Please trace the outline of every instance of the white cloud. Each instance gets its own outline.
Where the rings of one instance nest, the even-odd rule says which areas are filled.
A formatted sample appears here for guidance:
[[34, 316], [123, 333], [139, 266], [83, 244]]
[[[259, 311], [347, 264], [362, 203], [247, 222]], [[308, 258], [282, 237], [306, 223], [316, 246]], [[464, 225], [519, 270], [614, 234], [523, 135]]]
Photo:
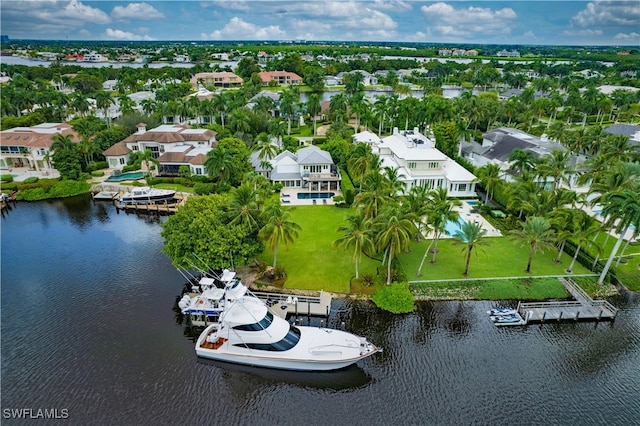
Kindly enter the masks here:
[[603, 31], [599, 29], [587, 29], [583, 30], [568, 30], [563, 32], [563, 35], [571, 37], [584, 37], [601, 36], [603, 35]]
[[582, 27], [603, 26], [631, 26], [640, 27], [640, 2], [636, 1], [619, 1], [597, 0], [587, 4], [586, 8], [570, 19], [572, 26]]
[[288, 38], [286, 32], [276, 25], [272, 25], [264, 27], [260, 27], [254, 24], [242, 20], [242, 18], [234, 17], [220, 30], [216, 30], [208, 34], [202, 32], [200, 36], [204, 39], [220, 40], [224, 39], [229, 40], [279, 40]]
[[505, 8], [498, 10], [494, 10], [487, 8], [468, 6], [470, 7], [458, 9], [451, 5], [443, 2], [439, 2], [426, 6], [422, 6], [421, 11], [428, 20], [433, 23], [430, 33], [447, 37], [471, 37], [474, 35], [480, 35], [485, 36], [499, 34], [507, 34], [511, 32], [511, 24], [518, 17], [512, 8]]
[[111, 22], [109, 15], [99, 9], [85, 4], [77, 0], [63, 1], [50, 0], [46, 1], [4, 1], [0, 2], [2, 31], [17, 37], [33, 38], [71, 35], [86, 25], [101, 25]]
[[640, 34], [639, 34], [635, 32], [632, 32], [627, 34], [623, 33], [619, 33], [614, 36], [615, 41], [616, 40], [627, 41], [640, 41]]
[[124, 31], [117, 29], [106, 28], [105, 33], [106, 39], [119, 40], [143, 40], [150, 41], [155, 39], [147, 35], [143, 35], [135, 34], [131, 32]]
[[115, 19], [161, 19], [165, 17], [162, 13], [146, 2], [141, 3], [131, 3], [124, 7], [119, 5], [114, 7], [111, 14]]

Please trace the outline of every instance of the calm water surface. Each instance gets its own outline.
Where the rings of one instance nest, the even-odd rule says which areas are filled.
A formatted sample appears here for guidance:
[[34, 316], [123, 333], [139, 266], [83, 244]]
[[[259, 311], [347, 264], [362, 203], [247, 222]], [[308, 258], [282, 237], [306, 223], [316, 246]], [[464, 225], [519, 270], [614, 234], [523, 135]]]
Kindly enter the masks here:
[[[614, 323], [561, 323], [509, 328], [495, 328], [484, 313], [494, 304], [487, 302], [442, 302], [421, 304], [417, 312], [404, 316], [387, 315], [365, 302], [335, 301], [330, 323], [369, 337], [385, 351], [344, 370], [331, 373], [292, 373], [199, 361], [195, 356], [191, 331], [177, 322], [174, 306], [184, 281], [161, 252], [160, 220], [119, 213], [111, 206], [81, 198], [62, 202], [20, 204], [1, 221], [1, 268], [2, 408], [68, 409], [68, 424], [234, 424], [389, 425], [393, 424], [454, 425], [510, 423], [525, 425], [636, 425], [640, 424], [640, 295], [627, 294], [611, 301], [622, 310]], [[21, 423], [2, 418], [2, 424]]]

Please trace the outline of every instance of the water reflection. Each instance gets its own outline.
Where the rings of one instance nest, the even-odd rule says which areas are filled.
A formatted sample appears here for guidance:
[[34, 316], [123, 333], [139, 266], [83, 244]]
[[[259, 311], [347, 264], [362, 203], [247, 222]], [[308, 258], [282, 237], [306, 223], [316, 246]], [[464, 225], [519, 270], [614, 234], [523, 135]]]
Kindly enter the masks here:
[[373, 379], [361, 368], [355, 364], [342, 369], [326, 372], [310, 372], [281, 370], [243, 365], [201, 358], [197, 357], [197, 363], [220, 369], [227, 373], [232, 373], [228, 379], [232, 382], [239, 382], [247, 386], [258, 378], [262, 381], [261, 386], [270, 385], [286, 384], [304, 388], [319, 389], [327, 389], [337, 391], [351, 390], [361, 388], [367, 385]]

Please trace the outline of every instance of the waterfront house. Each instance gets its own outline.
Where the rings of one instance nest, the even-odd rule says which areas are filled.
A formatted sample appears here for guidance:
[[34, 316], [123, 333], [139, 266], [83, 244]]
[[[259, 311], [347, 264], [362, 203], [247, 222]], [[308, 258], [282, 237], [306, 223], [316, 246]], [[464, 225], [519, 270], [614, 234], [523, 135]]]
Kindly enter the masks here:
[[610, 126], [604, 129], [604, 133], [608, 134], [617, 135], [623, 135], [629, 138], [629, 141], [632, 146], [640, 147], [640, 126], [638, 125], [622, 123], [618, 123]]
[[183, 165], [189, 166], [192, 174], [207, 174], [203, 167], [206, 154], [214, 148], [216, 143], [216, 132], [206, 129], [193, 129], [186, 125], [162, 125], [147, 131], [145, 123], [139, 123], [137, 132], [112, 146], [103, 152], [110, 168], [117, 168], [126, 165], [132, 152], [143, 152], [150, 149], [153, 156], [160, 164], [159, 175], [177, 175], [179, 167]]
[[[545, 137], [541, 138], [513, 128], [501, 127], [489, 131], [484, 134], [482, 143], [460, 141], [460, 156], [466, 159], [476, 167], [482, 167], [488, 164], [497, 164], [503, 172], [503, 179], [509, 182], [515, 182], [515, 177], [509, 159], [513, 151], [518, 150], [531, 153], [536, 160], [551, 154], [555, 150], [564, 152], [568, 150], [558, 143]], [[576, 157], [572, 157], [570, 166], [574, 167], [584, 159]], [[550, 177], [546, 179], [538, 179], [543, 184], [550, 185], [554, 178]], [[571, 180], [574, 185], [578, 176], [572, 176]]]
[[332, 160], [330, 153], [312, 145], [299, 149], [295, 154], [287, 150], [269, 160], [258, 159], [259, 153], [254, 151], [251, 155], [250, 160], [255, 170], [266, 177], [273, 183], [280, 183], [287, 188], [300, 188], [312, 191], [339, 191], [341, 178], [339, 170]]
[[369, 132], [362, 132], [353, 136], [353, 143], [365, 142], [371, 146], [373, 152], [379, 156], [382, 161], [382, 167], [390, 167], [397, 170], [407, 192], [414, 186], [423, 186], [429, 189], [446, 188], [450, 197], [475, 197], [475, 176], [436, 148], [434, 140], [420, 133], [418, 129], [400, 131], [395, 127], [392, 135], [382, 138], [377, 137]]
[[258, 73], [263, 85], [267, 85], [273, 81], [274, 81], [279, 85], [287, 85], [302, 84], [302, 78], [298, 75], [292, 72], [282, 71], [263, 71]]
[[55, 134], [70, 135], [73, 142], [79, 142], [80, 138], [70, 125], [65, 123], [44, 123], [29, 127], [17, 127], [0, 132], [0, 168], [4, 172], [11, 172], [18, 167], [48, 175], [52, 175], [55, 170], [51, 159], [52, 153], [51, 148]]
[[242, 78], [231, 72], [211, 72], [209, 73], [196, 73], [190, 80], [192, 87], [197, 90], [200, 87], [205, 87], [210, 86], [228, 88], [241, 86], [244, 82]]
[[365, 87], [366, 86], [378, 85], [378, 79], [375, 75], [371, 74], [366, 71], [362, 70], [356, 70], [348, 72], [341, 72], [336, 76], [340, 81], [344, 81], [344, 76], [348, 74], [352, 75], [357, 73], [361, 74], [363, 78], [362, 83]]

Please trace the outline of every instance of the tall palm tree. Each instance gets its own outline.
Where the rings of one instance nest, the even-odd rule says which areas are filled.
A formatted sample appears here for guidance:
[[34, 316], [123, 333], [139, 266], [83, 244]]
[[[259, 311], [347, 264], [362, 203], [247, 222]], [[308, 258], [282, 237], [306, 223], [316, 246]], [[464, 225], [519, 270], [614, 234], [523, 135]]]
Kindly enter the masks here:
[[531, 273], [531, 266], [533, 255], [536, 251], [542, 251], [546, 248], [552, 247], [555, 240], [554, 233], [549, 221], [543, 217], [531, 216], [522, 224], [522, 229], [511, 231], [511, 237], [515, 240], [529, 246], [529, 253], [527, 267], [525, 271], [527, 273]]
[[212, 105], [213, 109], [219, 113], [220, 119], [221, 124], [223, 129], [225, 128], [225, 115], [229, 108], [230, 101], [229, 96], [227, 92], [221, 92], [220, 94], [212, 98]]
[[299, 96], [297, 96], [295, 91], [290, 88], [283, 91], [280, 97], [280, 109], [282, 113], [287, 119], [287, 134], [290, 135], [291, 133], [291, 121], [294, 116], [295, 112], [295, 105], [299, 100]]
[[391, 266], [393, 261], [399, 253], [405, 251], [409, 246], [416, 231], [413, 221], [403, 215], [402, 211], [398, 205], [388, 204], [376, 219], [374, 227], [377, 230], [376, 237], [377, 244], [380, 251], [385, 253], [387, 264], [387, 285], [391, 284]]
[[372, 236], [372, 232], [371, 221], [366, 219], [362, 209], [358, 209], [354, 215], [347, 216], [346, 221], [347, 223], [340, 226], [337, 231], [342, 235], [332, 244], [337, 248], [348, 249], [353, 248], [353, 259], [355, 263], [355, 269], [356, 279], [359, 279], [359, 263], [363, 253], [372, 252], [374, 247], [374, 242]]
[[266, 224], [259, 230], [259, 235], [262, 240], [268, 242], [270, 248], [274, 253], [273, 267], [275, 268], [277, 263], [277, 254], [280, 243], [284, 244], [288, 251], [288, 246], [294, 239], [298, 237], [298, 231], [301, 229], [299, 225], [290, 220], [290, 213], [286, 210], [278, 203], [271, 203], [265, 210], [265, 218]]
[[485, 190], [485, 198], [484, 203], [487, 204], [489, 199], [491, 199], [494, 191], [502, 181], [501, 176], [501, 170], [499, 164], [490, 163], [476, 170], [477, 181], [481, 183]]
[[204, 164], [209, 176], [218, 178], [218, 186], [219, 186], [225, 183], [229, 177], [233, 163], [233, 154], [228, 150], [218, 146], [217, 148], [207, 153], [207, 158]]
[[571, 237], [572, 241], [577, 244], [575, 252], [571, 262], [567, 270], [568, 273], [572, 273], [575, 262], [582, 246], [590, 243], [599, 253], [601, 250], [601, 246], [594, 241], [593, 238], [597, 232], [598, 233], [601, 228], [600, 222], [582, 210], [582, 214], [580, 214], [576, 217], [575, 222], [574, 231]]
[[606, 275], [610, 268], [613, 260], [616, 255], [625, 236], [631, 227], [635, 227], [634, 235], [637, 235], [640, 229], [640, 185], [636, 179], [636, 183], [633, 188], [628, 188], [606, 194], [602, 198], [603, 209], [601, 214], [606, 217], [611, 217], [615, 219], [615, 230], [619, 235], [597, 283], [602, 284]]
[[317, 121], [317, 117], [321, 111], [320, 95], [317, 93], [313, 93], [309, 95], [306, 105], [307, 111], [312, 118], [313, 122], [314, 135], [315, 137], [317, 133], [316, 129]]
[[271, 143], [270, 137], [266, 133], [262, 133], [262, 134], [258, 136], [256, 143], [253, 147], [254, 151], [258, 152], [258, 159], [263, 160], [270, 160], [275, 157], [278, 153], [278, 147]]
[[362, 190], [363, 178], [370, 169], [370, 156], [372, 155], [371, 148], [369, 145], [360, 142], [355, 148], [352, 154], [347, 161], [348, 170], [353, 177], [359, 179], [359, 192], [363, 191]]
[[105, 119], [109, 126], [111, 122], [111, 118], [108, 113], [109, 108], [114, 102], [113, 97], [112, 99], [111, 94], [105, 91], [99, 91], [96, 95], [95, 99], [96, 101], [96, 107], [102, 111]]
[[269, 133], [276, 137], [278, 141], [279, 148], [282, 148], [283, 143], [282, 142], [282, 137], [287, 129], [287, 125], [281, 118], [277, 118], [270, 121], [268, 125], [268, 129]]
[[543, 157], [542, 161], [537, 165], [538, 174], [544, 177], [553, 177], [553, 184], [552, 189], [558, 188], [562, 181], [566, 181], [566, 176], [570, 173], [568, 165], [568, 161], [570, 157], [570, 152], [566, 151], [554, 150], [550, 155]]
[[233, 217], [230, 224], [234, 225], [238, 224], [251, 230], [259, 228], [259, 217], [260, 213], [257, 201], [258, 193], [250, 184], [244, 183], [232, 191], [232, 198], [229, 209], [230, 216]]
[[140, 158], [143, 163], [144, 161], [147, 171], [147, 179], [149, 179], [151, 175], [151, 163], [153, 163], [156, 167], [158, 169], [160, 165], [156, 158], [155, 159], [153, 152], [149, 149], [147, 149], [141, 153], [141, 157]]
[[388, 187], [388, 183], [384, 176], [377, 172], [366, 174], [362, 191], [355, 196], [354, 204], [363, 207], [366, 218], [371, 219], [376, 218], [382, 206], [389, 202], [391, 199], [391, 195]]
[[462, 204], [459, 200], [448, 198], [448, 191], [444, 188], [438, 188], [431, 191], [430, 194], [431, 199], [430, 204], [429, 222], [434, 230], [433, 247], [433, 255], [431, 263], [436, 263], [436, 255], [438, 250], [437, 246], [440, 238], [445, 231], [447, 222], [452, 221], [459, 221], [459, 215], [455, 208]]
[[484, 245], [488, 245], [488, 241], [484, 238], [487, 234], [487, 230], [482, 228], [482, 227], [479, 223], [469, 222], [465, 222], [461, 225], [460, 229], [455, 232], [453, 236], [454, 241], [453, 244], [462, 244], [466, 246], [462, 249], [465, 253], [465, 269], [462, 276], [468, 276], [468, 273], [471, 255], [474, 248]]

